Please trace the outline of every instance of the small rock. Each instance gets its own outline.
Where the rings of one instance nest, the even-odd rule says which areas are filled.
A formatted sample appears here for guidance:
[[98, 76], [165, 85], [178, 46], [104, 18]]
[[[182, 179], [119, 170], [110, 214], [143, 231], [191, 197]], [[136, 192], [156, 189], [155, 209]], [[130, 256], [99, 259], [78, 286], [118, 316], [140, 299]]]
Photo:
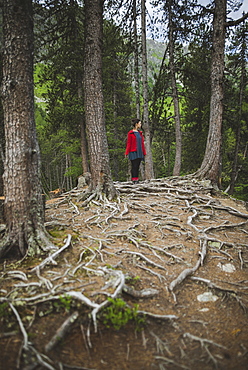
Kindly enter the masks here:
[[201, 220], [208, 220], [212, 217], [209, 215], [200, 215], [199, 218]]
[[209, 308], [204, 308], [199, 310], [201, 312], [208, 312], [209, 310]]
[[218, 300], [218, 296], [214, 295], [210, 292], [206, 292], [197, 296], [197, 300], [201, 302], [216, 302], [214, 301]]
[[216, 248], [220, 249], [221, 247], [221, 243], [219, 242], [209, 241], [208, 244], [210, 247]]
[[230, 263], [224, 264], [218, 263], [218, 265], [217, 266], [222, 269], [222, 271], [230, 273], [234, 273], [232, 272], [236, 271], [236, 269], [234, 265]]

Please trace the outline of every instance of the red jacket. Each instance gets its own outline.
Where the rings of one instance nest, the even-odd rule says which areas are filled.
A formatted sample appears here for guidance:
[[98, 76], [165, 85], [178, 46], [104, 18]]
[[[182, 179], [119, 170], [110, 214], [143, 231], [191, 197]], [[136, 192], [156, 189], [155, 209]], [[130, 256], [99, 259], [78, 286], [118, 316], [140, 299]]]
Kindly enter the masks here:
[[[135, 134], [133, 130], [131, 130], [128, 132], [127, 139], [125, 155], [127, 155], [131, 152], [137, 151], [137, 145], [136, 138]], [[142, 131], [139, 131], [139, 132], [141, 136], [142, 140], [141, 145], [142, 143], [142, 151], [144, 155], [146, 155], [146, 151], [144, 143], [144, 137]]]

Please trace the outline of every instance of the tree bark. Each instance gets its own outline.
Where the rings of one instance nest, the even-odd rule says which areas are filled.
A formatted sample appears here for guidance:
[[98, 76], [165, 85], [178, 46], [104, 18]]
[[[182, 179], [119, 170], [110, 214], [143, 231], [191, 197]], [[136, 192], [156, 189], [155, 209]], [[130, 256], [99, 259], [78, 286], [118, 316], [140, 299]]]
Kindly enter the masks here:
[[222, 137], [221, 133], [223, 112], [223, 94], [224, 96], [223, 87], [224, 65], [225, 33], [226, 11], [226, 0], [215, 0], [215, 4], [213, 24], [213, 48], [211, 70], [211, 89], [210, 112], [209, 129], [205, 153], [200, 169], [195, 174], [196, 177], [209, 179], [213, 184], [218, 185], [219, 183], [220, 159], [220, 152]]
[[[81, 147], [82, 165], [83, 173], [85, 173], [89, 172], [89, 168], [88, 151], [87, 143], [86, 130], [83, 114], [79, 113], [80, 130], [81, 140]], [[79, 75], [78, 78], [78, 97], [79, 101], [81, 101], [83, 97], [82, 79], [81, 73], [79, 78]]]
[[136, 114], [137, 118], [140, 118], [141, 109], [140, 108], [140, 92], [139, 73], [139, 61], [138, 46], [137, 27], [137, 5], [136, 0], [133, 0], [133, 14], [134, 30], [133, 28], [134, 36], [134, 72], [135, 86], [135, 90], [136, 110]]
[[105, 124], [105, 119], [103, 93], [102, 80], [102, 50], [103, 28], [103, 0], [85, 0], [85, 49], [84, 72], [84, 91], [85, 113], [86, 126], [89, 152], [91, 177], [92, 181], [91, 185], [93, 190], [102, 191], [107, 194], [110, 198], [114, 197], [116, 193], [111, 176], [107, 138]]
[[0, 259], [11, 249], [12, 254], [19, 257], [25, 255], [27, 251], [31, 254], [39, 253], [44, 239], [44, 212], [40, 179], [40, 156], [35, 127], [34, 112], [33, 69], [33, 35], [32, 0], [5, 0], [3, 8], [3, 28], [4, 34], [3, 67], [2, 96], [5, 130], [5, 158], [3, 179], [5, 200], [4, 207], [4, 215], [6, 223], [6, 233], [0, 244]]
[[147, 61], [146, 38], [146, 11], [145, 0], [141, 0], [141, 17], [142, 39], [142, 71], [143, 93], [143, 126], [145, 133], [145, 144], [147, 153], [145, 159], [145, 175], [146, 179], [150, 179], [154, 178], [153, 162], [152, 158], [151, 143], [151, 134], [149, 124], [148, 90], [147, 71]]
[[234, 193], [234, 189], [236, 181], [238, 177], [238, 174], [241, 169], [242, 168], [238, 166], [238, 160], [240, 143], [241, 135], [241, 123], [242, 117], [243, 99], [245, 87], [246, 64], [246, 50], [247, 46], [245, 40], [245, 28], [244, 26], [242, 30], [242, 34], [243, 40], [242, 38], [241, 55], [241, 76], [240, 81], [239, 104], [239, 108], [237, 120], [236, 139], [235, 145], [234, 158], [232, 168], [230, 186], [228, 192], [231, 195], [235, 194]]
[[169, 65], [171, 80], [172, 95], [174, 108], [175, 131], [176, 145], [176, 152], [173, 173], [174, 176], [180, 176], [181, 164], [182, 142], [180, 115], [179, 100], [177, 87], [176, 80], [176, 76], [174, 56], [175, 49], [174, 46], [174, 36], [172, 8], [172, 1], [168, 2], [169, 26]]

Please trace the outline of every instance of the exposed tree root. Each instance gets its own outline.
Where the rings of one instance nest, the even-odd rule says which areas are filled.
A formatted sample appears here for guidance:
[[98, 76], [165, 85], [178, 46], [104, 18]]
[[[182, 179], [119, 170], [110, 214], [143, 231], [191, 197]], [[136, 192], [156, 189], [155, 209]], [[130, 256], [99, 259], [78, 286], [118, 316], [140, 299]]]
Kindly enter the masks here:
[[41, 226], [34, 231], [32, 228], [28, 228], [28, 231], [20, 233], [19, 237], [15, 237], [11, 235], [11, 233], [6, 230], [6, 233], [0, 242], [0, 260], [6, 256], [11, 252], [12, 257], [20, 257], [24, 258], [28, 256], [42, 255], [41, 254], [47, 251], [55, 250], [56, 248], [54, 244], [50, 240], [48, 235], [44, 229]]
[[155, 319], [166, 320], [174, 320], [179, 318], [175, 315], [163, 315], [155, 314], [150, 312], [138, 310], [137, 313], [138, 313], [142, 315], [150, 317]]
[[[32, 345], [28, 340], [28, 335], [25, 329], [22, 321], [15, 307], [10, 303], [9, 304], [10, 306], [15, 315], [19, 325], [21, 331], [23, 336], [23, 343], [21, 347], [20, 356], [17, 360], [17, 368], [21, 367], [20, 366], [19, 362], [20, 362], [19, 358], [21, 357], [22, 352], [30, 353], [29, 354], [28, 359], [32, 359], [33, 358], [29, 355], [34, 354], [37, 361], [37, 365], [40, 365], [47, 369], [51, 370], [55, 370], [55, 368], [46, 361], [47, 358], [51, 364], [53, 362], [45, 356], [39, 353]], [[32, 365], [34, 362], [34, 360], [32, 360]], [[25, 366], [24, 370], [27, 368]], [[29, 365], [31, 364], [27, 364], [25, 365]]]
[[208, 347], [208, 345], [216, 346], [217, 347], [227, 350], [227, 348], [226, 347], [208, 339], [198, 337], [189, 333], [185, 333], [183, 336], [185, 337], [183, 338], [188, 338], [193, 341], [199, 341], [201, 345], [201, 347], [205, 350], [209, 357], [209, 358], [214, 364], [217, 369], [218, 366], [218, 362], [214, 356], [213, 356]]
[[169, 286], [169, 290], [172, 291], [176, 288], [175, 287], [188, 277], [190, 275], [191, 275], [202, 265], [206, 255], [207, 251], [206, 246], [207, 246], [207, 242], [205, 239], [202, 243], [202, 249], [200, 253], [200, 257], [194, 267], [186, 269], [181, 272], [178, 277], [171, 282]]
[[49, 263], [56, 264], [55, 258], [56, 259], [59, 255], [59, 254], [67, 248], [68, 248], [71, 242], [71, 235], [69, 234], [65, 243], [63, 247], [62, 247], [44, 260], [43, 259], [42, 263], [32, 269], [31, 271], [36, 271], [34, 270], [45, 268], [43, 267]]
[[8, 253], [11, 249], [13, 247], [11, 239], [7, 236], [9, 235], [4, 235], [4, 236], [0, 242], [0, 259], [7, 255]]
[[[59, 368], [49, 358], [35, 349], [28, 339], [28, 331], [34, 321], [40, 306], [48, 306], [60, 301], [61, 297], [69, 300], [76, 309], [71, 310], [72, 315], [60, 326], [46, 345], [45, 350], [50, 353], [61, 337], [65, 338], [73, 322], [80, 327], [88, 352], [93, 347], [90, 329], [93, 323], [94, 332], [97, 332], [102, 311], [116, 298], [140, 303], [137, 314], [156, 320], [174, 321], [180, 318], [177, 307], [171, 296], [176, 300], [176, 290], [180, 283], [183, 290], [187, 291], [187, 284], [183, 284], [188, 277], [235, 298], [240, 305], [245, 308], [244, 296], [246, 292], [243, 281], [236, 287], [220, 283], [216, 284], [208, 278], [202, 278], [193, 275], [202, 268], [206, 277], [209, 261], [214, 262], [213, 258], [224, 258], [233, 262], [243, 270], [247, 267], [246, 244], [233, 236], [233, 232], [247, 236], [247, 215], [232, 208], [221, 206], [219, 201], [210, 196], [211, 186], [190, 177], [181, 178], [174, 177], [169, 179], [162, 179], [144, 182], [134, 187], [130, 182], [114, 184], [120, 195], [114, 202], [107, 198], [101, 191], [89, 192], [76, 189], [49, 203], [49, 217], [47, 227], [59, 226], [63, 229], [70, 229], [70, 233], [61, 248], [55, 247], [43, 230], [39, 230], [35, 237], [30, 236], [29, 243], [38, 247], [32, 251], [52, 251], [51, 255], [25, 272], [19, 268], [4, 269], [0, 277], [7, 281], [13, 280], [12, 289], [1, 289], [0, 303], [8, 302], [19, 324], [23, 339], [18, 362], [26, 352], [33, 358], [33, 364], [50, 369]], [[157, 345], [165, 351], [158, 351], [162, 356], [156, 356], [155, 360], [160, 362], [162, 368], [168, 364], [175, 367], [188, 368], [183, 356], [182, 363], [171, 358], [171, 350], [154, 335]], [[209, 360], [218, 366], [217, 357], [211, 353], [209, 346], [225, 347], [203, 338], [186, 332], [183, 340], [199, 341]], [[34, 312], [29, 328], [23, 324], [24, 320], [18, 312], [18, 304], [25, 305]], [[90, 317], [85, 329], [77, 318], [81, 305], [86, 318]], [[163, 297], [163, 307], [155, 304], [149, 309], [150, 300], [155, 301]], [[8, 248], [7, 239], [2, 238], [0, 250]], [[68, 253], [73, 232], [77, 239]], [[167, 303], [171, 314], [166, 314]], [[178, 323], [173, 323], [172, 330], [177, 327]], [[181, 354], [186, 349], [182, 347]]]
[[188, 370], [190, 370], [190, 368], [184, 365], [180, 364], [177, 362], [171, 359], [164, 356], [155, 356], [155, 359], [166, 363], [169, 364], [175, 365], [176, 367]]
[[54, 346], [60, 341], [63, 340], [66, 335], [71, 328], [71, 327], [75, 322], [77, 319], [79, 315], [80, 314], [76, 311], [65, 320], [61, 326], [56, 332], [55, 334], [48, 343], [47, 343], [45, 347], [45, 351], [47, 352], [51, 351]]
[[[239, 296], [240, 292], [241, 294], [240, 290], [236, 290], [229, 288], [222, 287], [214, 283], [208, 279], [206, 279], [198, 277], [191, 277], [192, 280], [197, 281], [204, 283], [210, 288], [215, 289], [225, 294], [227, 294], [231, 296], [233, 298], [235, 298], [245, 312], [247, 312], [247, 307], [243, 301]], [[246, 293], [242, 292], [242, 294], [248, 294], [248, 292]]]
[[148, 288], [149, 289], [144, 289], [139, 291], [125, 284], [123, 288], [123, 291], [128, 294], [135, 298], [149, 298], [153, 297], [159, 293], [160, 292], [156, 289]]

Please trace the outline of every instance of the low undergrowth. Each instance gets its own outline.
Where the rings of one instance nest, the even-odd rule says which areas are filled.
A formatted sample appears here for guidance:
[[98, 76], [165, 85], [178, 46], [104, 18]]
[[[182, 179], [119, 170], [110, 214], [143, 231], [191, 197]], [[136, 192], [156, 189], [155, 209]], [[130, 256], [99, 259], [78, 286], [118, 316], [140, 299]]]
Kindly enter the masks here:
[[140, 330], [145, 324], [145, 318], [140, 316], [138, 312], [139, 305], [135, 304], [134, 307], [129, 307], [126, 302], [119, 298], [113, 299], [109, 297], [108, 300], [111, 304], [102, 311], [102, 317], [104, 325], [108, 328], [112, 327], [117, 330], [121, 329], [124, 326], [131, 321], [134, 321], [136, 330]]

